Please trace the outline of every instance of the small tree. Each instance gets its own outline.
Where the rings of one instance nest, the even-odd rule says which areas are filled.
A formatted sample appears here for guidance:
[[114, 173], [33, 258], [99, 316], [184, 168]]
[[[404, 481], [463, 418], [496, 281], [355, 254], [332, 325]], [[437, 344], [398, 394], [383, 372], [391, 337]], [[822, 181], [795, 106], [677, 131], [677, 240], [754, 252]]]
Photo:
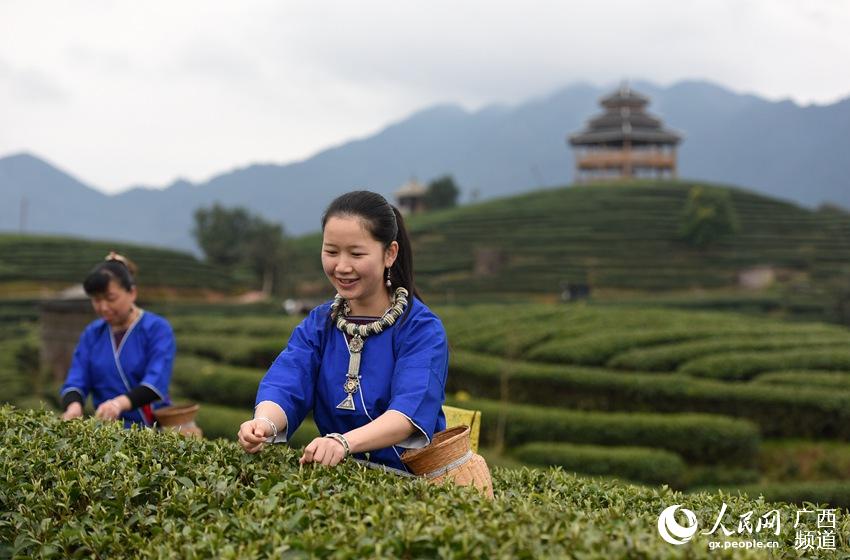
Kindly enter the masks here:
[[192, 233], [205, 256], [208, 262], [228, 268], [232, 268], [244, 260], [244, 249], [250, 233], [252, 219], [247, 210], [243, 208], [228, 209], [216, 203], [210, 208], [199, 208], [194, 212], [195, 226]]
[[727, 235], [735, 233], [739, 230], [738, 218], [728, 192], [716, 189], [706, 189], [698, 185], [690, 189], [687, 202], [682, 216], [679, 231], [679, 237], [694, 247], [705, 247], [717, 241]]
[[457, 201], [460, 191], [451, 175], [445, 175], [430, 182], [427, 188], [425, 196], [425, 201], [426, 207], [430, 210], [444, 209], [453, 207], [457, 205]]
[[287, 254], [283, 225], [271, 223], [241, 207], [226, 208], [216, 203], [210, 208], [201, 208], [195, 211], [195, 226], [192, 233], [209, 262], [232, 270], [241, 267], [249, 269], [261, 283], [263, 292], [271, 294], [280, 264]]

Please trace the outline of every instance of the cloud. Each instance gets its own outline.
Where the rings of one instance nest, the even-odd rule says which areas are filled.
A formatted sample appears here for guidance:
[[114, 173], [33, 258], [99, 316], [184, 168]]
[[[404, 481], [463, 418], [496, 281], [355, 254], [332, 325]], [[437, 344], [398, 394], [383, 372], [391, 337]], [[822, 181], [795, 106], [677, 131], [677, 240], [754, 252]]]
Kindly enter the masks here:
[[63, 103], [69, 99], [70, 93], [66, 90], [55, 80], [40, 70], [32, 68], [17, 68], [0, 58], [0, 87], [7, 92], [10, 102], [32, 104]]
[[199, 181], [228, 168], [257, 161], [284, 162], [304, 158], [327, 146], [370, 133], [417, 110], [438, 102], [460, 103], [472, 110], [491, 103], [518, 102], [578, 81], [606, 85], [625, 79], [644, 79], [665, 85], [687, 78], [712, 80], [732, 89], [801, 102], [829, 102], [850, 94], [850, 75], [842, 70], [850, 58], [850, 13], [844, 0], [608, 0], [601, 2], [534, 0], [496, 2], [480, 0], [432, 0], [426, 3], [373, 0], [367, 3], [344, 0], [248, 0], [239, 3], [220, 0], [150, 1], [138, 4], [103, 0], [51, 3], [48, 18], [43, 4], [20, 0], [1, 0], [0, 5], [0, 117], [0, 154], [28, 149], [45, 156], [112, 191], [134, 184], [166, 185], [177, 175]]

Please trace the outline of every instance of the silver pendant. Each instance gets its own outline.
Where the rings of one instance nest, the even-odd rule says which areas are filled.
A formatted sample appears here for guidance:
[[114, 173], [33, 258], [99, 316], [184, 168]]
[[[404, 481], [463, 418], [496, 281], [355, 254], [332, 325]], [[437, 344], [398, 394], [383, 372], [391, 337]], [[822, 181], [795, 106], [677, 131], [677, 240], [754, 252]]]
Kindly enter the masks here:
[[337, 409], [348, 410], [355, 410], [355, 406], [354, 401], [351, 394], [348, 394], [346, 398], [340, 403], [336, 407]]

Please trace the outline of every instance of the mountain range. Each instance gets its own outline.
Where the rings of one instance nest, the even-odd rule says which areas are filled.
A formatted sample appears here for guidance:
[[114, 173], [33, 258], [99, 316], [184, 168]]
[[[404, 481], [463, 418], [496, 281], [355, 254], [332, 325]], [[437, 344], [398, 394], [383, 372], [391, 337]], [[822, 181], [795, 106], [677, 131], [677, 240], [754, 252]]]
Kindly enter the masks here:
[[[548, 95], [514, 105], [492, 105], [472, 112], [455, 105], [439, 105], [421, 111], [370, 136], [327, 149], [303, 161], [281, 165], [259, 164], [222, 173], [199, 185], [179, 180], [163, 189], [138, 187], [116, 195], [106, 195], [34, 154], [22, 153], [0, 158], [0, 230], [70, 234], [84, 237], [118, 239], [196, 251], [191, 234], [194, 209], [217, 202], [229, 206], [240, 205], [280, 223], [292, 235], [318, 230], [321, 212], [335, 195], [357, 188], [367, 188], [389, 196], [413, 176], [423, 183], [444, 174], [452, 174], [463, 191], [461, 202], [514, 194], [542, 187], [570, 184], [573, 174], [573, 156], [564, 139], [601, 110], [597, 102], [609, 90], [579, 83]], [[663, 88], [647, 82], [633, 82], [632, 88], [652, 99], [647, 111], [662, 118], [666, 126], [682, 133], [685, 139], [679, 147], [680, 177], [737, 185], [810, 207], [829, 202], [850, 209], [850, 98], [828, 105], [801, 106], [790, 101], [770, 101], [753, 95], [739, 94], [707, 82], [685, 81]]]

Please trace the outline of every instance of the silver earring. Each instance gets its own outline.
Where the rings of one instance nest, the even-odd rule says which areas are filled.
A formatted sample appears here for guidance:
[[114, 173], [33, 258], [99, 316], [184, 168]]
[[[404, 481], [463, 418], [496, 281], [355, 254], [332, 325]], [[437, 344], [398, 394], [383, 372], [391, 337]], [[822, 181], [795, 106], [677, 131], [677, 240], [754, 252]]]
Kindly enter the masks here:
[[386, 281], [385, 283], [387, 288], [388, 288], [392, 287], [392, 283], [390, 277], [390, 270], [388, 269], [387, 268]]

